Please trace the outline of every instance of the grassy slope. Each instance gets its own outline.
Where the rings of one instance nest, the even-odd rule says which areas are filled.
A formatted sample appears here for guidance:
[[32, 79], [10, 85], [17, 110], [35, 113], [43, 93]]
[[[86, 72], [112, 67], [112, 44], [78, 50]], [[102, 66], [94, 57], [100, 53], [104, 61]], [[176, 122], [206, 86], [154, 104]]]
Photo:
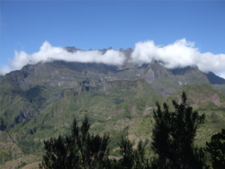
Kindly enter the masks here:
[[225, 85], [212, 85], [213, 88], [221, 93], [224, 93], [225, 95]]
[[9, 134], [3, 131], [0, 131], [0, 167], [2, 163], [3, 164], [7, 161], [13, 160], [18, 158], [22, 156], [22, 154], [23, 154], [21, 150], [18, 146], [13, 140]]
[[[129, 81], [122, 85], [117, 85], [120, 81], [113, 82], [116, 84], [112, 91], [108, 95], [103, 91], [98, 91], [94, 89], [89, 91], [82, 91], [80, 95], [74, 96], [76, 92], [73, 89], [64, 91], [64, 96], [61, 100], [57, 101], [51, 105], [36, 118], [21, 123], [15, 126], [10, 132], [15, 139], [15, 140], [25, 153], [29, 153], [42, 148], [39, 142], [46, 138], [59, 136], [57, 134], [69, 134], [69, 129], [74, 116], [76, 116], [78, 120], [82, 120], [85, 114], [88, 116], [93, 124], [91, 131], [100, 133], [108, 132], [112, 133], [112, 138], [118, 132], [122, 132], [127, 125], [124, 122], [133, 120], [134, 119], [142, 118], [143, 111], [149, 106], [154, 106], [154, 101], [162, 99], [162, 96], [155, 91], [152, 87], [143, 80], [138, 80], [133, 82]], [[133, 89], [130, 90], [123, 90], [129, 86]], [[119, 125], [114, 125], [115, 121]], [[26, 148], [30, 145], [30, 149]]]
[[209, 82], [207, 78], [197, 69], [193, 69], [193, 70], [188, 71], [181, 74], [174, 74], [170, 73], [169, 76], [168, 76], [161, 78], [158, 79], [152, 83], [153, 87], [159, 91], [161, 93], [167, 96], [168, 95], [174, 94], [176, 91], [180, 90], [183, 86], [188, 85], [194, 85], [205, 84], [209, 84]]
[[[155, 101], [165, 102], [170, 102], [173, 97], [180, 97], [181, 90], [185, 90], [188, 94], [188, 98], [196, 98], [188, 101], [197, 109], [206, 113], [206, 122], [199, 131], [196, 138], [196, 144], [203, 145], [210, 137], [214, 133], [218, 132], [224, 125], [224, 95], [214, 90], [209, 86], [205, 85], [201, 86], [183, 86], [185, 83], [190, 84], [208, 83], [207, 79], [195, 71], [192, 71], [182, 75], [173, 75], [164, 70], [154, 65], [146, 69], [147, 72], [151, 68], [159, 78], [150, 85], [142, 79], [131, 81], [126, 80], [120, 81], [115, 79], [133, 79], [137, 78], [136, 70], [130, 69], [126, 71], [121, 71], [116, 74], [110, 73], [107, 75], [99, 75], [95, 72], [81, 72], [79, 73], [75, 71], [66, 69], [62, 67], [56, 71], [52, 68], [44, 67], [42, 72], [35, 72], [36, 76], [31, 76], [27, 79], [33, 82], [25, 91], [20, 89], [9, 81], [0, 79], [0, 100], [2, 104], [0, 112], [0, 117], [4, 117], [5, 111], [8, 114], [13, 111], [13, 115], [4, 119], [7, 124], [13, 124], [15, 118], [19, 113], [22, 105], [27, 105], [32, 109], [38, 111], [39, 116], [16, 125], [10, 132], [10, 135], [23, 152], [24, 155], [31, 153], [40, 156], [43, 150], [43, 140], [52, 137], [56, 137], [60, 134], [69, 134], [70, 130], [70, 126], [74, 117], [81, 121], [86, 114], [92, 122], [91, 132], [102, 134], [109, 131], [112, 140], [110, 146], [112, 155], [118, 155], [117, 144], [121, 134], [127, 136], [136, 142], [140, 139], [147, 139], [151, 141], [151, 132], [154, 122], [152, 115], [153, 109], [155, 106]], [[113, 81], [105, 82], [103, 86], [98, 83], [100, 79], [108, 79]], [[159, 91], [164, 95], [175, 93], [172, 96], [164, 97], [157, 92]], [[140, 69], [138, 73], [145, 74], [144, 69]], [[72, 78], [76, 79], [76, 83], [71, 83], [71, 79], [67, 78]], [[212, 98], [204, 102], [198, 101], [206, 98]], [[89, 82], [82, 85], [79, 83], [89, 80]], [[217, 89], [222, 89], [221, 86], [212, 86]], [[60, 86], [59, 81], [65, 84]], [[219, 96], [209, 97], [214, 96], [214, 92]], [[183, 83], [183, 85], [179, 85], [179, 81]], [[148, 155], [152, 151], [148, 149]], [[50, 78], [50, 82], [45, 80]], [[49, 71], [49, 74], [43, 73]], [[60, 74], [56, 73], [60, 70]], [[220, 98], [218, 104], [218, 97]]]
[[4, 121], [4, 125], [9, 126], [13, 124], [16, 116], [18, 116], [23, 105], [24, 106], [29, 107], [32, 111], [33, 107], [30, 104], [26, 97], [26, 93], [20, 89], [16, 86], [12, 84], [9, 80], [2, 80], [1, 78], [0, 83], [0, 102], [1, 106], [0, 113], [0, 119]]
[[[194, 109], [199, 111], [201, 113], [205, 113], [206, 117], [205, 122], [200, 128], [197, 133], [196, 139], [195, 143], [198, 145], [205, 145], [205, 142], [210, 140], [211, 136], [216, 133], [221, 131], [221, 128], [225, 128], [225, 95], [215, 90], [209, 85], [205, 84], [206, 85], [194, 85], [190, 86], [188, 85], [184, 87], [173, 95], [168, 97], [165, 102], [171, 102], [172, 98], [178, 101], [180, 101], [180, 96], [183, 90], [187, 93], [188, 102]], [[172, 107], [171, 103], [170, 106]]]
[[[108, 90], [104, 89], [100, 90], [92, 89], [88, 91], [84, 91], [77, 95], [74, 89], [64, 90], [64, 97], [52, 104], [36, 118], [30, 120], [16, 125], [15, 128], [10, 131], [11, 136], [15, 138], [15, 142], [20, 146], [24, 153], [32, 153], [42, 151], [42, 141], [51, 137], [56, 137], [60, 134], [69, 134], [70, 130], [70, 126], [74, 117], [81, 121], [86, 114], [89, 117], [92, 123], [91, 132], [102, 134], [109, 131], [112, 140], [110, 146], [112, 155], [118, 155], [117, 144], [121, 134], [128, 136], [128, 138], [135, 141], [136, 144], [139, 139], [145, 140], [147, 139], [151, 141], [151, 131], [154, 124], [154, 121], [152, 117], [153, 108], [155, 108], [155, 101], [160, 101], [161, 104], [163, 100], [171, 105], [171, 100], [175, 99], [179, 100], [182, 89], [186, 92], [189, 99], [188, 102], [202, 113], [205, 112], [206, 116], [206, 122], [199, 130], [196, 137], [196, 144], [203, 145], [210, 139], [211, 135], [219, 131], [224, 128], [225, 114], [224, 105], [225, 107], [225, 96], [222, 94], [216, 91], [208, 85], [199, 85], [191, 86], [187, 85], [173, 95], [164, 98], [150, 85], [143, 80], [140, 80], [133, 81], [122, 81], [106, 82], [105, 87], [110, 86]], [[152, 150], [148, 149], [147, 153], [150, 154]], [[25, 145], [30, 148], [24, 148]]]

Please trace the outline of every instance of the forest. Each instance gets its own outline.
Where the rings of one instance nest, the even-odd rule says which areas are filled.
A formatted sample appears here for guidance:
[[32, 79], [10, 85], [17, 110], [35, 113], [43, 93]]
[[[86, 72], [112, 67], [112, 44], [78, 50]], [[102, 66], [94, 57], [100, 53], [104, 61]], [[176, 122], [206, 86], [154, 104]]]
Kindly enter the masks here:
[[107, 133], [101, 136], [99, 135], [90, 134], [89, 131], [91, 124], [86, 115], [81, 126], [78, 126], [76, 118], [74, 119], [70, 136], [63, 137], [59, 135], [58, 138], [52, 138], [44, 142], [46, 153], [43, 157], [42, 163], [39, 166], [40, 169], [59, 169], [63, 168], [68, 169], [96, 169], [100, 168], [119, 169], [199, 169], [208, 169], [206, 168], [221, 169], [225, 167], [225, 129], [222, 129], [221, 133], [218, 133], [212, 136], [210, 142], [206, 142], [206, 146], [203, 147], [195, 146], [194, 141], [197, 130], [201, 124], [204, 124], [205, 114], [201, 114], [186, 103], [187, 99], [185, 92], [183, 92], [181, 97], [181, 101], [180, 105], [177, 101], [173, 100], [174, 111], [170, 111], [168, 106], [165, 102], [162, 107], [156, 102], [157, 109], [153, 111], [155, 123], [152, 131], [153, 135], [151, 144], [151, 148], [154, 152], [154, 156], [150, 158], [145, 155], [146, 142], [140, 140], [135, 148], [131, 141], [127, 138], [122, 136], [118, 143], [120, 150], [119, 149], [120, 154], [118, 158], [113, 157], [109, 158], [109, 147], [110, 137]]

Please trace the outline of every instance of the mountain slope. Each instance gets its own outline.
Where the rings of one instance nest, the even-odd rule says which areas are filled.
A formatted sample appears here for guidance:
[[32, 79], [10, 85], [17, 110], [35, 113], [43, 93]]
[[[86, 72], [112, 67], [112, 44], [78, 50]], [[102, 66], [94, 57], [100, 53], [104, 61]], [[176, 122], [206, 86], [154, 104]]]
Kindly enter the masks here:
[[[47, 106], [62, 97], [62, 90], [73, 88], [75, 90], [80, 90], [84, 84], [87, 87], [99, 89], [103, 87], [105, 82], [119, 80], [134, 80], [140, 78], [144, 78], [146, 82], [150, 83], [159, 92], [164, 95], [168, 95], [173, 93], [180, 89], [183, 85], [190, 84], [200, 84], [209, 83], [205, 75], [200, 72], [197, 68], [186, 68], [174, 70], [167, 70], [157, 62], [153, 62], [148, 65], [143, 65], [140, 67], [134, 66], [130, 68], [123, 68], [101, 64], [91, 63], [70, 63], [62, 61], [51, 61], [53, 62], [40, 63], [33, 65], [28, 65], [24, 67], [19, 71], [14, 71], [7, 74], [4, 78], [0, 79], [0, 90], [2, 91], [0, 94], [1, 103], [0, 108], [0, 116], [4, 119], [6, 127], [10, 127], [16, 123], [21, 122], [25, 119], [29, 119], [37, 116], [39, 112], [44, 111]], [[10, 118], [5, 116], [4, 113], [10, 115]], [[9, 106], [13, 104], [13, 108]], [[11, 114], [5, 112], [11, 112]]]
[[213, 73], [211, 72], [207, 72], [209, 73], [204, 73], [208, 79], [211, 85], [212, 84], [219, 84], [220, 85], [225, 84], [225, 79], [222, 78], [217, 76]]
[[[40, 63], [33, 65], [27, 65], [20, 70], [11, 72], [0, 79], [0, 129], [9, 136], [22, 153], [16, 157], [31, 154], [36, 154], [40, 157], [43, 152], [43, 140], [52, 137], [56, 137], [60, 134], [64, 135], [69, 134], [72, 121], [75, 116], [80, 122], [86, 114], [92, 122], [91, 132], [101, 134], [109, 131], [111, 137], [110, 150], [110, 154], [114, 156], [118, 155], [117, 144], [121, 134], [126, 136], [136, 144], [141, 139], [151, 141], [151, 130], [154, 124], [152, 114], [156, 101], [163, 102], [169, 102], [171, 107], [171, 100], [175, 98], [179, 100], [180, 95], [183, 90], [186, 92], [190, 103], [194, 108], [206, 113], [206, 122], [199, 131], [197, 137], [196, 144], [203, 145], [210, 137], [214, 133], [220, 131], [221, 127], [224, 127], [225, 101], [223, 92], [224, 85], [219, 85], [211, 84], [207, 76], [200, 71], [197, 67], [189, 67], [170, 70], [165, 68], [157, 62], [140, 66], [132, 64], [127, 61], [127, 64], [122, 66], [111, 66], [102, 64], [88, 63], [70, 63], [62, 61], [51, 61], [53, 62]], [[13, 159], [11, 155], [7, 160]], [[151, 154], [150, 148], [147, 154]]]

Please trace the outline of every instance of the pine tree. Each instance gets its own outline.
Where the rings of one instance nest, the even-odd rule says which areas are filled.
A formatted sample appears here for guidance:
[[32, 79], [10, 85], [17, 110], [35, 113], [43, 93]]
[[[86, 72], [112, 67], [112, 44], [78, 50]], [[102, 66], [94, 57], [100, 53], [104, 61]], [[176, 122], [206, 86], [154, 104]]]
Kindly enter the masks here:
[[225, 129], [222, 129], [221, 133], [218, 133], [212, 136], [210, 142], [206, 142], [206, 151], [208, 151], [210, 153], [211, 157], [212, 167], [215, 169], [221, 169], [225, 168]]
[[66, 137], [59, 136], [58, 138], [52, 138], [49, 140], [44, 142], [46, 153], [43, 157], [42, 164], [38, 167], [41, 169], [72, 169], [74, 168], [79, 169], [110, 168], [112, 162], [108, 159], [109, 151], [107, 148], [109, 141], [109, 136], [105, 134], [102, 138], [98, 135], [90, 135], [89, 131], [90, 127], [90, 124], [87, 117], [83, 120], [82, 125], [79, 129], [75, 118], [72, 127], [71, 135]]
[[161, 106], [156, 102], [157, 109], [154, 113], [155, 125], [152, 131], [153, 135], [152, 139], [153, 139], [151, 147], [156, 154], [156, 158], [152, 162], [152, 168], [167, 169], [165, 168], [178, 169], [187, 169], [191, 168], [194, 169], [207, 168], [206, 163], [206, 156], [204, 151], [202, 148], [194, 147], [193, 142], [196, 135], [196, 131], [199, 126], [204, 123], [205, 115], [199, 115], [198, 111], [193, 111], [193, 108], [186, 103], [187, 99], [186, 95], [183, 91], [181, 98], [182, 102], [179, 104], [174, 99], [172, 102], [175, 109], [173, 112], [170, 112], [167, 104], [165, 102], [163, 105], [163, 111], [161, 110]]
[[132, 148], [133, 146], [130, 140], [126, 138], [122, 137], [121, 136], [121, 140], [118, 144], [120, 148], [120, 153], [122, 157], [118, 162], [117, 166], [118, 166], [119, 169], [148, 169], [149, 167], [148, 160], [144, 158], [145, 154], [145, 147], [141, 139], [138, 144], [137, 149], [134, 149]]

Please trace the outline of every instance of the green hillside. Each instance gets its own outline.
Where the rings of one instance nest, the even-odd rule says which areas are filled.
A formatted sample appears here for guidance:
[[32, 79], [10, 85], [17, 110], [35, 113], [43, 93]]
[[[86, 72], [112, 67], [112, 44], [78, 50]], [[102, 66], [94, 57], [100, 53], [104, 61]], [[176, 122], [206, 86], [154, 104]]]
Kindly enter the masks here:
[[[196, 139], [196, 144], [203, 145], [210, 139], [211, 135], [219, 131], [224, 128], [225, 114], [224, 106], [225, 104], [225, 95], [218, 92], [208, 85], [204, 85], [186, 86], [171, 96], [164, 97], [160, 94], [149, 84], [142, 79], [138, 80], [132, 81], [121, 81], [107, 82], [101, 90], [95, 88], [91, 88], [87, 91], [84, 86], [84, 90], [76, 91], [72, 89], [63, 91], [63, 97], [48, 106], [45, 110], [41, 112], [39, 116], [25, 121], [18, 124], [12, 129], [9, 132], [10, 137], [14, 138], [13, 140], [17, 146], [21, 149], [24, 155], [35, 154], [40, 156], [43, 152], [43, 140], [52, 137], [56, 137], [60, 134], [65, 135], [69, 134], [70, 130], [70, 126], [74, 117], [81, 121], [86, 114], [89, 117], [92, 123], [91, 132], [102, 134], [106, 132], [110, 133], [111, 141], [110, 145], [111, 151], [111, 155], [116, 156], [118, 155], [118, 147], [117, 143], [120, 138], [120, 134], [126, 136], [136, 144], [141, 138], [143, 141], [148, 140], [151, 142], [151, 132], [154, 122], [152, 116], [152, 112], [155, 107], [155, 101], [171, 103], [171, 99], [178, 99], [183, 89], [187, 94], [189, 103], [201, 112], [206, 114], [206, 120], [204, 125], [198, 131]], [[152, 154], [148, 143], [148, 148], [147, 155]]]
[[0, 147], [1, 158], [0, 163], [0, 168], [10, 168], [10, 166], [20, 166], [40, 160], [44, 152], [43, 145], [44, 140], [61, 135], [68, 135], [74, 116], [80, 123], [86, 114], [92, 123], [91, 129], [91, 133], [100, 134], [109, 133], [111, 139], [110, 146], [110, 155], [115, 157], [119, 155], [118, 145], [121, 135], [128, 137], [134, 144], [135, 148], [140, 139], [146, 142], [147, 146], [147, 156], [153, 155], [150, 147], [152, 132], [154, 121], [152, 116], [156, 101], [161, 104], [165, 102], [169, 104], [171, 109], [173, 108], [172, 103], [173, 98], [179, 101], [182, 90], [186, 92], [188, 98], [188, 102], [193, 108], [206, 115], [205, 123], [198, 131], [195, 143], [204, 147], [206, 141], [209, 141], [211, 136], [225, 127], [225, 94], [222, 92], [224, 85], [210, 85], [208, 79], [196, 68], [190, 68], [177, 72], [173, 72], [164, 68], [160, 64], [153, 63], [138, 68], [134, 67], [119, 69], [112, 67], [97, 66], [89, 65], [84, 68], [83, 65], [77, 65], [75, 69], [74, 65], [57, 62], [45, 64], [39, 64], [32, 66], [26, 66], [20, 71], [12, 72], [0, 80]]

